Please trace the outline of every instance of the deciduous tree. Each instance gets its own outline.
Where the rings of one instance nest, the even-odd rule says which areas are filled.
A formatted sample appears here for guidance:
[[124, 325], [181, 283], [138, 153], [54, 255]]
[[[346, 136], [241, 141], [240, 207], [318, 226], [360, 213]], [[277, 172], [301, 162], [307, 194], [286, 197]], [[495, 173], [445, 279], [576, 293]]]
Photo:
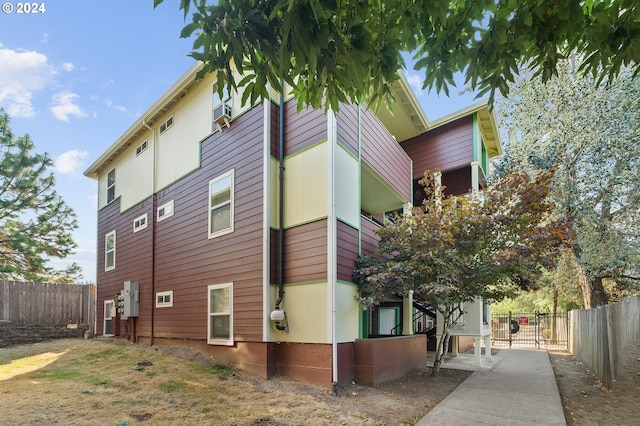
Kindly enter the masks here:
[[34, 145], [29, 135], [15, 138], [10, 127], [10, 117], [0, 108], [0, 279], [45, 282], [72, 282], [80, 277], [80, 268], [74, 263], [65, 270], [55, 270], [46, 264], [52, 258], [64, 258], [73, 252], [76, 246], [70, 232], [77, 227], [75, 214], [54, 189], [55, 183], [54, 177], [49, 169], [53, 164], [47, 154], [38, 154], [34, 152]]
[[482, 193], [471, 196], [444, 198], [436, 181], [429, 174], [423, 179], [427, 197], [424, 205], [413, 209], [377, 231], [380, 238], [378, 254], [359, 258], [353, 277], [361, 285], [362, 295], [360, 301], [364, 307], [380, 304], [390, 294], [408, 295], [412, 291], [415, 299], [434, 307], [442, 314], [444, 332], [437, 349], [434, 370], [436, 375], [448, 343], [451, 326], [460, 314], [459, 306], [477, 296], [496, 301], [521, 288], [529, 288], [541, 272], [541, 266], [548, 267], [554, 263], [556, 251], [569, 239], [566, 218], [551, 218], [553, 207], [547, 197], [553, 172], [548, 170], [533, 176], [516, 171], [502, 178]]
[[572, 59], [560, 63], [558, 74], [545, 83], [538, 77], [525, 75], [511, 87], [512, 98], [499, 101], [496, 109], [500, 128], [507, 133], [505, 151], [507, 155], [502, 167], [507, 169], [511, 166], [542, 170], [553, 164], [556, 170], [551, 193], [559, 213], [569, 215], [575, 237], [571, 246], [580, 269], [579, 279], [585, 308], [606, 304], [609, 298], [602, 280], [612, 279], [622, 285], [640, 281], [638, 266], [640, 259], [640, 100], [640, 80], [631, 69], [622, 68], [618, 78], [609, 85], [597, 87], [595, 79], [577, 70], [577, 60]]
[[[179, 5], [186, 19], [190, 11], [194, 12], [182, 32], [183, 37], [195, 36], [193, 57], [204, 62], [203, 73], [216, 72], [221, 94], [225, 81], [230, 87], [245, 86], [245, 101], [268, 97], [267, 82], [274, 90], [279, 90], [281, 79], [291, 85], [301, 108], [305, 105], [320, 107], [326, 95], [326, 105], [337, 111], [339, 102], [375, 102], [390, 93], [390, 87], [398, 78], [397, 71], [404, 67], [403, 53], [412, 53], [416, 70], [424, 71], [424, 86], [447, 92], [455, 72], [463, 72], [468, 85], [481, 94], [498, 90], [504, 95], [508, 92], [508, 82], [513, 81], [523, 65], [534, 69], [545, 80], [556, 74], [557, 62], [575, 49], [584, 53], [583, 69], [600, 79], [612, 80], [625, 65], [640, 71], [640, 3], [636, 0], [392, 0], [217, 0], [180, 0]], [[235, 81], [232, 66], [238, 67], [246, 78]], [[156, 7], [165, 0], [153, 0]]]

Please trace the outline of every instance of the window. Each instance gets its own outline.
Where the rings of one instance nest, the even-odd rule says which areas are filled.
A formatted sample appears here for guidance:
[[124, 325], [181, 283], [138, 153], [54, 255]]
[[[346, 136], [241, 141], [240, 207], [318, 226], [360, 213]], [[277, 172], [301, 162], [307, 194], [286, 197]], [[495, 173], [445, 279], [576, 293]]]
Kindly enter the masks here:
[[115, 260], [116, 238], [116, 232], [115, 230], [105, 235], [105, 271], [111, 270], [115, 268]]
[[208, 285], [208, 344], [233, 345], [233, 287], [231, 282], [226, 284], [212, 285]]
[[145, 214], [133, 220], [133, 231], [134, 233], [139, 231], [147, 227], [147, 215], [145, 212]]
[[115, 198], [115, 168], [108, 172], [107, 179], [107, 204], [112, 202]]
[[233, 204], [234, 170], [232, 170], [209, 182], [209, 238], [233, 232], [234, 213]]
[[156, 295], [156, 307], [160, 308], [165, 307], [172, 307], [173, 305], [173, 291], [166, 291], [164, 292], [157, 292]]
[[143, 152], [147, 149], [148, 145], [148, 141], [145, 140], [143, 143], [136, 148], [136, 156], [140, 155]]
[[454, 323], [453, 321], [452, 328], [464, 328], [465, 326], [465, 317], [464, 319], [465, 309], [464, 311], [465, 306], [464, 302], [460, 302], [457, 307], [458, 308], [454, 308], [453, 317]]
[[168, 217], [172, 216], [174, 212], [174, 201], [172, 200], [168, 202], [157, 208], [157, 220], [160, 221], [165, 219]]
[[160, 125], [160, 129], [159, 130], [160, 134], [164, 133], [167, 130], [173, 125], [173, 116], [166, 121]]

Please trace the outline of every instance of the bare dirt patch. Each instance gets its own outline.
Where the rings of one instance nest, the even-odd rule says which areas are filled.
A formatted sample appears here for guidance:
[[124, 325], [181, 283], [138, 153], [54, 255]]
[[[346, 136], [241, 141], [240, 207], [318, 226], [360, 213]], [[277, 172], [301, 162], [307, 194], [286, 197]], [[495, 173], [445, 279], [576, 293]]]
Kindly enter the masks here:
[[0, 349], [0, 417], [3, 423], [17, 425], [45, 424], [50, 425], [116, 425], [120, 424], [187, 425], [287, 425], [310, 424], [327, 425], [360, 424], [381, 425], [385, 424], [412, 425], [436, 405], [469, 376], [471, 372], [442, 369], [438, 377], [431, 377], [429, 368], [414, 372], [399, 380], [375, 387], [370, 387], [353, 384], [339, 389], [337, 397], [328, 389], [278, 377], [267, 380], [227, 367], [209, 356], [188, 348], [161, 346], [132, 345], [119, 339], [101, 340], [65, 339]]
[[625, 364], [625, 370], [618, 373], [620, 377], [613, 383], [611, 390], [607, 389], [585, 365], [581, 363], [570, 353], [561, 351], [549, 351], [550, 357], [564, 408], [567, 425], [637, 425], [640, 421], [640, 349], [639, 345], [635, 353], [628, 353], [629, 362]]

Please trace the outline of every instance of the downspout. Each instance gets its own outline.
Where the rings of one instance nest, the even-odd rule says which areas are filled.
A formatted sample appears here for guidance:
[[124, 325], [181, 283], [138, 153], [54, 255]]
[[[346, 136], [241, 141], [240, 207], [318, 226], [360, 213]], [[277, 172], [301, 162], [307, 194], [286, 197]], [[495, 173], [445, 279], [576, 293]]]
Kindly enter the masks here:
[[331, 319], [332, 369], [332, 380], [333, 396], [337, 396], [338, 376], [338, 370], [337, 329], [337, 312], [336, 308], [337, 298], [337, 274], [336, 270], [337, 258], [336, 252], [337, 248], [337, 237], [335, 185], [335, 177], [336, 169], [335, 165], [337, 134], [336, 122], [337, 118], [335, 112], [329, 110], [327, 118], [329, 150], [329, 174], [329, 180], [328, 185], [329, 189], [328, 240], [328, 283], [330, 287]]
[[151, 261], [151, 319], [150, 342], [151, 347], [155, 344], [154, 328], [155, 320], [155, 264], [156, 228], [155, 230], [156, 222], [156, 195], [155, 191], [156, 179], [156, 162], [157, 150], [158, 148], [154, 130], [147, 124], [144, 118], [142, 123], [144, 127], [151, 131], [153, 143], [152, 174], [152, 210], [151, 214], [152, 232]]
[[[279, 127], [279, 145], [278, 150], [279, 172], [279, 227], [279, 233], [278, 250], [279, 254], [278, 263], [278, 297], [275, 303], [275, 310], [280, 310], [280, 305], [283, 301], [284, 293], [284, 247], [285, 243], [284, 230], [284, 173], [285, 169], [284, 164], [284, 132], [285, 128], [284, 119], [284, 81], [281, 80], [280, 88]], [[279, 330], [288, 332], [288, 323], [286, 315], [283, 311], [284, 320], [282, 321], [276, 321], [275, 326]], [[284, 326], [280, 323], [284, 321]]]

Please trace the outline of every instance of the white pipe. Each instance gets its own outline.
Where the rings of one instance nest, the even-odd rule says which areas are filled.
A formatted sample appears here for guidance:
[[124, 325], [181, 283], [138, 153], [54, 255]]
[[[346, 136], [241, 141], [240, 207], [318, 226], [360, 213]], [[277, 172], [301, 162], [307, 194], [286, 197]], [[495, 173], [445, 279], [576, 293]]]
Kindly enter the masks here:
[[331, 312], [331, 332], [332, 356], [332, 376], [334, 396], [337, 396], [338, 371], [337, 330], [336, 290], [337, 284], [337, 244], [336, 201], [335, 192], [336, 184], [335, 179], [336, 167], [335, 163], [337, 131], [336, 114], [330, 110], [327, 113], [327, 131], [328, 147], [329, 151], [328, 156], [328, 196], [329, 200], [328, 225], [328, 254], [327, 258], [328, 266], [327, 272], [330, 296]]

